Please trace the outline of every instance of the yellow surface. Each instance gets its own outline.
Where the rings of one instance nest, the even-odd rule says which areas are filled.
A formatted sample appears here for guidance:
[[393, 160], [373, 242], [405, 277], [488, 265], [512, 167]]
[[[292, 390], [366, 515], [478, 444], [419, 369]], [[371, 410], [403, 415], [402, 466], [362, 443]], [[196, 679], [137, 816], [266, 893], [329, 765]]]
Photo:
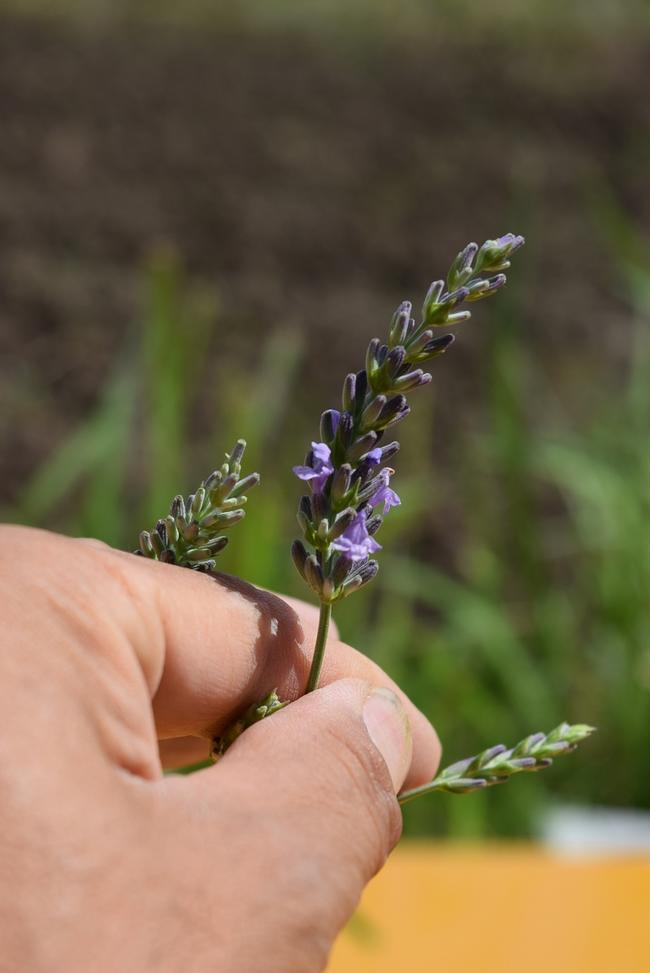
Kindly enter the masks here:
[[625, 857], [594, 859], [557, 857], [531, 846], [452, 846], [429, 843], [403, 843], [392, 856], [384, 870], [368, 887], [358, 912], [335, 946], [327, 973], [467, 973], [650, 973], [650, 858]]

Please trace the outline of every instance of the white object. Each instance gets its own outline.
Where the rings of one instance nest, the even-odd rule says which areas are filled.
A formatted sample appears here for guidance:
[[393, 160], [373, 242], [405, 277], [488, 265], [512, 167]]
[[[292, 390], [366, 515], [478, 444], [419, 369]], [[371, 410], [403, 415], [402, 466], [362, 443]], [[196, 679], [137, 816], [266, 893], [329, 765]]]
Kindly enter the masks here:
[[540, 823], [540, 840], [551, 850], [569, 855], [618, 854], [629, 854], [650, 853], [650, 813], [636, 810], [601, 807], [559, 805], [545, 813]]

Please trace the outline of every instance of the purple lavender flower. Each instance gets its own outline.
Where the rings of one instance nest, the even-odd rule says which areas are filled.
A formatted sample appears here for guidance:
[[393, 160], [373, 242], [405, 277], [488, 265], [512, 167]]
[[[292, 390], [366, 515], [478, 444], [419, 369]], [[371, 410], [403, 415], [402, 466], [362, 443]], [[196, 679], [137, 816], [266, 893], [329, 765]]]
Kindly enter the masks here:
[[[523, 244], [523, 238], [510, 233], [484, 242], [481, 247], [472, 242], [457, 254], [444, 280], [435, 281], [428, 290], [419, 325], [411, 315], [412, 303], [404, 301], [394, 313], [385, 343], [375, 336], [368, 344], [364, 367], [345, 376], [339, 409], [327, 409], [321, 414], [319, 442], [314, 442], [303, 466], [294, 467], [295, 475], [310, 485], [309, 495], [301, 497], [297, 516], [304, 541], [296, 541], [292, 550], [297, 569], [322, 602], [324, 618], [334, 604], [374, 578], [378, 565], [368, 557], [381, 548], [374, 537], [387, 513], [402, 502], [389, 483], [393, 470], [384, 465], [400, 448], [397, 442], [384, 443], [385, 434], [408, 415], [411, 408], [406, 396], [432, 379], [420, 366], [444, 352], [453, 340], [452, 334], [436, 337], [434, 329], [466, 320], [471, 312], [460, 306], [493, 295], [506, 281], [502, 271], [509, 266], [508, 257]], [[322, 633], [309, 680], [309, 690], [317, 684], [324, 637]]]
[[381, 480], [381, 484], [376, 491], [368, 501], [370, 507], [378, 506], [383, 503], [383, 515], [385, 516], [391, 508], [401, 505], [401, 501], [398, 495], [389, 487], [390, 477], [392, 472], [389, 468], [385, 468], [380, 471], [378, 475]]
[[321, 493], [327, 480], [334, 470], [331, 460], [331, 448], [324, 443], [312, 442], [312, 449], [308, 459], [311, 465], [293, 466], [293, 473], [302, 481], [310, 481], [313, 493]]
[[372, 449], [365, 455], [364, 460], [374, 465], [379, 464], [382, 460], [382, 447], [376, 447]]
[[371, 554], [381, 549], [381, 545], [368, 533], [365, 511], [360, 511], [342, 535], [332, 543], [332, 548], [347, 555], [354, 562], [365, 559]]

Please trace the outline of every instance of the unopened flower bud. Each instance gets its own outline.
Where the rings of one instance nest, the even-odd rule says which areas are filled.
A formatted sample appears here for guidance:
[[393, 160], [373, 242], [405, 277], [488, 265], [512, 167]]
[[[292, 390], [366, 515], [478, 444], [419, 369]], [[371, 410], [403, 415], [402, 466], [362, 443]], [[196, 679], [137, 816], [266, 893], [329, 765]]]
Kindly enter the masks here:
[[339, 422], [340, 416], [340, 412], [336, 410], [330, 409], [322, 413], [320, 424], [320, 434], [323, 441], [329, 445], [334, 439]]
[[321, 594], [323, 579], [323, 575], [322, 570], [315, 556], [311, 555], [307, 557], [304, 565], [305, 579], [317, 595]]
[[236, 443], [230, 455], [229, 460], [230, 466], [240, 466], [246, 447], [246, 441], [240, 438]]
[[422, 317], [427, 322], [431, 314], [437, 305], [444, 288], [444, 280], [436, 280], [431, 283], [424, 300], [422, 310]]
[[389, 344], [393, 347], [403, 343], [406, 337], [411, 316], [412, 306], [410, 302], [406, 301], [400, 304], [393, 317], [389, 331]]
[[342, 402], [343, 410], [352, 411], [355, 397], [356, 383], [356, 377], [355, 373], [349, 373], [344, 380], [342, 395]]
[[186, 511], [184, 499], [181, 495], [175, 497], [170, 506], [170, 513], [175, 519], [179, 517], [185, 519]]
[[337, 502], [343, 499], [349, 491], [351, 483], [352, 467], [349, 463], [345, 463], [335, 471], [330, 490], [330, 494], [333, 501]]
[[298, 572], [300, 573], [304, 580], [306, 580], [305, 565], [308, 555], [304, 544], [299, 540], [295, 540], [291, 547], [291, 555]]

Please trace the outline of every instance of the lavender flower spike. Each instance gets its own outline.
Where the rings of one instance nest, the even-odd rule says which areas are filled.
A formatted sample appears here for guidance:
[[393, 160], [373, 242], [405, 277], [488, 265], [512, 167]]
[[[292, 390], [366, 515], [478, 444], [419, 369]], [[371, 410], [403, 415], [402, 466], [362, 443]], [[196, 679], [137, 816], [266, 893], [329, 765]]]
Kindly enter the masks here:
[[314, 442], [303, 466], [294, 467], [294, 474], [309, 485], [311, 496], [301, 497], [298, 519], [304, 538], [294, 544], [294, 560], [304, 580], [318, 594], [321, 604], [321, 618], [307, 691], [317, 687], [332, 605], [372, 580], [379, 566], [368, 557], [382, 548], [374, 536], [387, 513], [401, 502], [389, 483], [393, 470], [381, 465], [400, 448], [397, 442], [381, 445], [387, 429], [399, 424], [411, 411], [406, 395], [431, 382], [431, 375], [420, 367], [447, 350], [454, 336], [435, 337], [436, 327], [457, 324], [471, 315], [460, 306], [494, 295], [506, 280], [501, 271], [509, 265], [507, 258], [523, 244], [523, 238], [509, 233], [482, 244], [469, 243], [454, 259], [445, 279], [434, 282], [427, 291], [420, 324], [411, 317], [412, 305], [403, 301], [393, 316], [385, 343], [374, 337], [367, 347], [364, 369], [347, 374], [343, 384], [340, 409], [327, 409], [320, 418], [320, 442]]
[[142, 531], [139, 538], [139, 549], [133, 553], [166, 563], [190, 568], [197, 571], [209, 572], [215, 568], [216, 558], [229, 542], [224, 532], [244, 518], [248, 491], [260, 482], [259, 473], [253, 473], [241, 478], [241, 464], [246, 446], [245, 440], [238, 440], [220, 468], [212, 472], [200, 485], [195, 492], [186, 498], [179, 495], [172, 501], [168, 516], [157, 521], [155, 529]]

